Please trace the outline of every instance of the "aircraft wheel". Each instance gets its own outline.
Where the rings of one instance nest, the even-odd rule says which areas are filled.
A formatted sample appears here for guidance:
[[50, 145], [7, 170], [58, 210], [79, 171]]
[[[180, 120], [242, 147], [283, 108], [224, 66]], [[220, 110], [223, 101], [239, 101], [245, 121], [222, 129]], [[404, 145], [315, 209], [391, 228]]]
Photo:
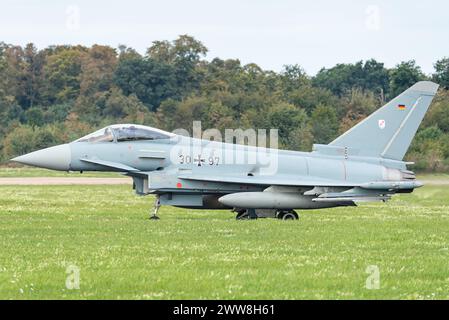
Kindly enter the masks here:
[[289, 211], [280, 211], [277, 215], [276, 217], [281, 220], [298, 220], [299, 218], [298, 214], [293, 210]]
[[160, 220], [160, 218], [158, 216], [154, 215], [150, 217], [150, 220]]

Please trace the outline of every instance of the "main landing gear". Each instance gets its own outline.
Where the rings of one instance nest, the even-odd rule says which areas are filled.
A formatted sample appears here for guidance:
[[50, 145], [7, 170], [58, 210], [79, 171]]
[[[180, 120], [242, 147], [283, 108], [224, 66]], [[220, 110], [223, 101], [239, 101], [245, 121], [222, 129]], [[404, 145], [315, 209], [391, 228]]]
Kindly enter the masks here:
[[299, 219], [299, 215], [293, 210], [278, 210], [276, 213], [276, 218], [282, 220], [297, 220]]
[[237, 213], [236, 218], [238, 220], [253, 219], [257, 219], [258, 217], [257, 212], [256, 214], [256, 209], [236, 209], [233, 211]]
[[236, 219], [239, 220], [251, 219], [264, 218], [276, 218], [282, 220], [299, 220], [299, 215], [293, 210], [277, 210], [247, 209], [237, 208], [232, 211], [237, 212]]
[[161, 205], [160, 204], [160, 200], [159, 195], [156, 195], [154, 206], [152, 214], [150, 214], [150, 220], [158, 220], [160, 219], [157, 215], [159, 209]]

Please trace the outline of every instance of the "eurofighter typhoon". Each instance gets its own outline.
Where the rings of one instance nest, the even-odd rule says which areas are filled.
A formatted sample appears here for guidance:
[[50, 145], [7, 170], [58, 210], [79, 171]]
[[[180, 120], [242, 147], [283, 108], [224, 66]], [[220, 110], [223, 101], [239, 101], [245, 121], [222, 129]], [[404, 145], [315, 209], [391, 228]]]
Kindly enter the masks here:
[[126, 124], [111, 125], [70, 143], [47, 148], [14, 158], [12, 161], [34, 166], [63, 171], [108, 171], [119, 172], [132, 178], [135, 192], [140, 195], [156, 195], [156, 201], [151, 218], [158, 219], [157, 213], [160, 205], [200, 209], [230, 209], [237, 213], [237, 218], [275, 217], [279, 219], [297, 219], [298, 215], [295, 210], [328, 208], [343, 206], [356, 206], [357, 202], [388, 201], [395, 193], [409, 193], [422, 185], [416, 178], [414, 172], [407, 169], [408, 163], [402, 160], [438, 88], [438, 84], [424, 81], [417, 83], [327, 145], [315, 144], [312, 152], [300, 152], [214, 141], [179, 135], [140, 125]]

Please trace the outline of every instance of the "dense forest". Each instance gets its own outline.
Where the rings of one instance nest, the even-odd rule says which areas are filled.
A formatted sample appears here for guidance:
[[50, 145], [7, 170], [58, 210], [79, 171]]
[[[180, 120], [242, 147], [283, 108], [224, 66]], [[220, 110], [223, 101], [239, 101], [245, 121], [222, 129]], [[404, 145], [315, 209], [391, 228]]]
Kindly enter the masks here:
[[13, 156], [56, 144], [71, 141], [98, 128], [114, 123], [135, 123], [153, 126], [170, 131], [177, 128], [191, 129], [193, 120], [201, 120], [203, 129], [212, 128], [278, 128], [281, 148], [310, 151], [312, 143], [327, 143], [368, 115], [381, 105], [419, 80], [429, 79], [441, 84], [440, 89], [406, 157], [408, 161], [416, 162], [413, 170], [440, 171], [449, 170], [449, 57], [436, 61], [434, 73], [426, 76], [414, 61], [401, 62], [392, 69], [385, 68], [384, 64], [375, 60], [361, 61], [350, 64], [340, 64], [328, 69], [323, 68], [314, 76], [307, 75], [299, 65], [287, 65], [279, 72], [264, 70], [254, 63], [243, 65], [236, 59], [205, 59], [207, 48], [199, 41], [188, 35], [183, 35], [173, 41], [154, 41], [143, 56], [125, 45], [114, 48], [102, 45], [84, 46], [52, 46], [39, 51], [32, 43], [23, 47], [0, 42], [0, 160], [4, 163]]

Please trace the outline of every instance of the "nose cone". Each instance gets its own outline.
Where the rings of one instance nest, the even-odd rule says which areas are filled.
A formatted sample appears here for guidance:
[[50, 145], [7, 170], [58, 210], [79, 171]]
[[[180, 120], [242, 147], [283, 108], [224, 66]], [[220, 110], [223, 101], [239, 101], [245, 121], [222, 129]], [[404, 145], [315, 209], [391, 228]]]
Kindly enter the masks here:
[[60, 145], [44, 149], [33, 152], [11, 159], [13, 161], [28, 165], [50, 169], [55, 170], [67, 171], [70, 167], [71, 157], [71, 153], [70, 146], [67, 144]]

